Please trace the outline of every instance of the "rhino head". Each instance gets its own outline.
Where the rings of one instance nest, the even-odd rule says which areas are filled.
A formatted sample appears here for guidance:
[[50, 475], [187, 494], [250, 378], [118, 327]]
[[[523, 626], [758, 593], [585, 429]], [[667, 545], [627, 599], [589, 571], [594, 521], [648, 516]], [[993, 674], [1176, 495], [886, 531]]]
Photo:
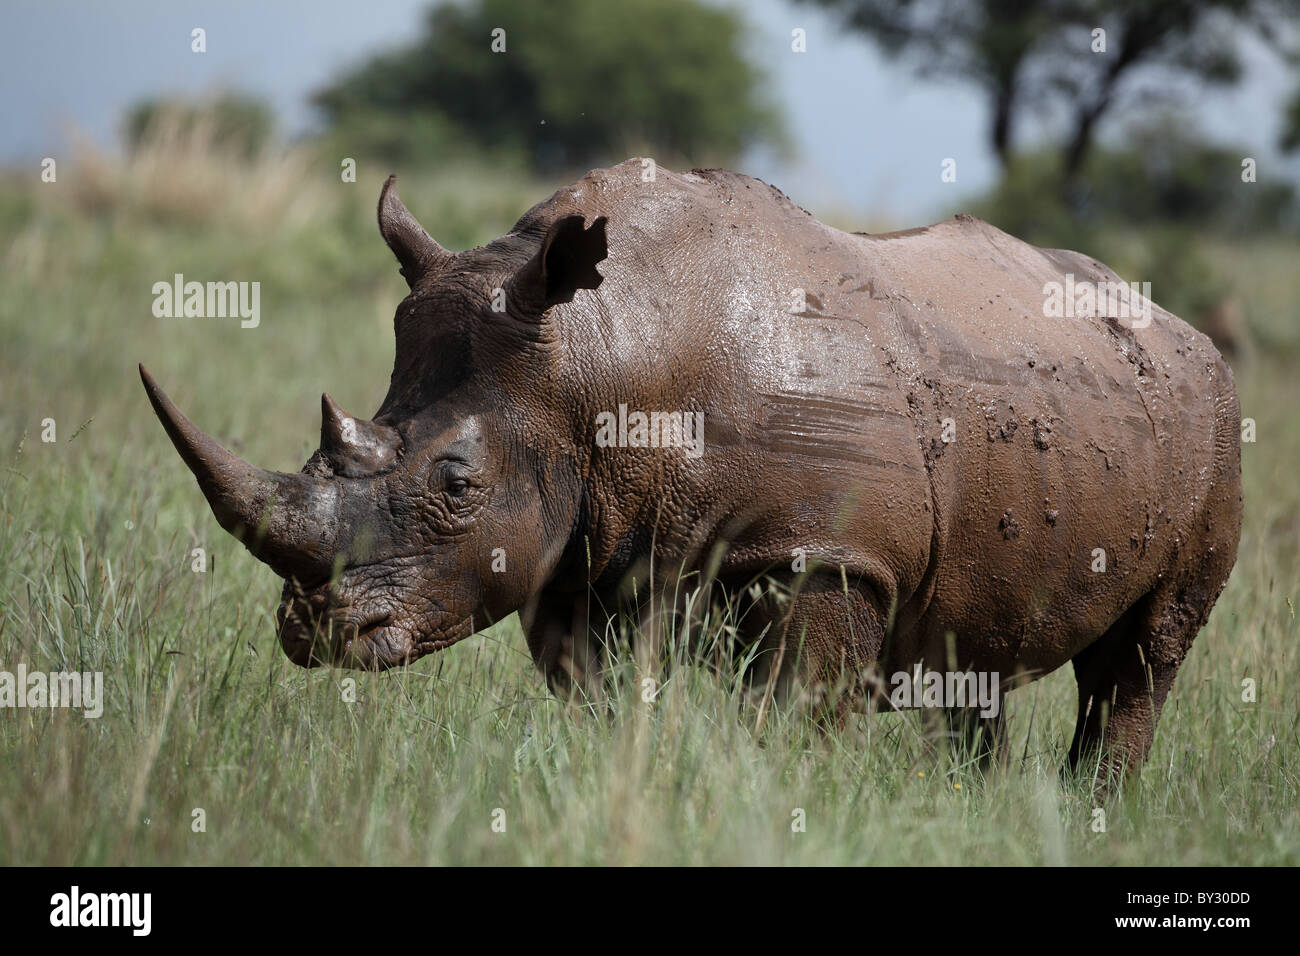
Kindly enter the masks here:
[[558, 412], [555, 400], [559, 338], [550, 311], [603, 281], [595, 266], [606, 257], [604, 217], [587, 226], [583, 215], [525, 216], [512, 233], [484, 247], [453, 255], [435, 242], [401, 203], [391, 176], [380, 194], [379, 227], [411, 289], [395, 314], [396, 356], [388, 394], [372, 420], [350, 416], [323, 394], [320, 446], [298, 474], [267, 471], [248, 464], [198, 429], [181, 413], [141, 365], [141, 375], [152, 406], [222, 526], [286, 581], [277, 617], [281, 645], [293, 662], [379, 669], [402, 665], [450, 645], [522, 607], [555, 571], [572, 542], [583, 499], [580, 416]]

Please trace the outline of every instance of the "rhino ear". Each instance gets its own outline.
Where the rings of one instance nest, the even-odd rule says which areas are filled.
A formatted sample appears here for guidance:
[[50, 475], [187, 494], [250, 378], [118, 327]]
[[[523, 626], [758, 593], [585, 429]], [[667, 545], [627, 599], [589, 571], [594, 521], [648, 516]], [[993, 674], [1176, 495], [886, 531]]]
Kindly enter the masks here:
[[390, 175], [382, 190], [378, 206], [378, 221], [381, 234], [401, 265], [400, 271], [411, 287], [440, 262], [451, 255], [432, 238], [403, 204], [395, 188], [396, 175]]
[[536, 256], [523, 267], [516, 277], [515, 283], [531, 303], [540, 303], [542, 310], [551, 306], [572, 301], [579, 289], [596, 289], [604, 279], [596, 268], [596, 264], [607, 258], [606, 217], [597, 217], [590, 227], [584, 228], [584, 216], [570, 215], [561, 218], [552, 224]]

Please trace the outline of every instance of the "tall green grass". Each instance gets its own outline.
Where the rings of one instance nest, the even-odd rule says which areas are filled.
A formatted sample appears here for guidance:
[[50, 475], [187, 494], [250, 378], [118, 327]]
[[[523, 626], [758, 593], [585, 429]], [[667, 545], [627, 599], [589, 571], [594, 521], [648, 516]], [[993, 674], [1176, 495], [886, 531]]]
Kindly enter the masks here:
[[[651, 704], [641, 700], [641, 663], [624, 659], [608, 719], [554, 701], [535, 672], [513, 619], [404, 671], [381, 675], [302, 670], [286, 661], [272, 636], [278, 581], [220, 530], [151, 413], [134, 369], [143, 360], [201, 427], [265, 467], [296, 469], [315, 446], [321, 390], [362, 415], [378, 407], [391, 365], [391, 313], [405, 288], [373, 225], [373, 204], [387, 169], [361, 166], [357, 185], [340, 183], [337, 158], [270, 154], [248, 165], [199, 149], [172, 163], [157, 155], [123, 164], [94, 159], [61, 168], [55, 185], [25, 171], [0, 184], [0, 435], [0, 668], [103, 670], [107, 702], [100, 720], [61, 710], [0, 710], [0, 863], [727, 863], [1294, 864], [1300, 861], [1300, 701], [1295, 608], [1300, 547], [1300, 382], [1292, 373], [1300, 342], [1300, 277], [1291, 251], [1268, 242], [1214, 253], [1235, 275], [1257, 335], [1270, 346], [1238, 376], [1245, 414], [1257, 419], [1258, 443], [1245, 447], [1246, 525], [1235, 574], [1177, 680], [1144, 773], [1106, 807], [1106, 832], [1095, 832], [1091, 793], [1059, 774], [1073, 725], [1074, 683], [1068, 667], [1010, 696], [1011, 765], [986, 777], [968, 761], [926, 743], [916, 715], [878, 715], [826, 736], [793, 713], [774, 711], [757, 732], [754, 702], [698, 667], [672, 667]], [[463, 247], [504, 232], [518, 214], [557, 185], [463, 169], [402, 179], [408, 204], [446, 246]], [[150, 286], [178, 272], [197, 277], [262, 281], [262, 326], [243, 331], [235, 320], [154, 319]], [[194, 547], [208, 551], [207, 573], [190, 570]], [[40, 441], [42, 419], [56, 419], [57, 442]], [[1242, 702], [1242, 679], [1256, 679], [1258, 701]], [[204, 810], [207, 832], [194, 832], [195, 809]]]

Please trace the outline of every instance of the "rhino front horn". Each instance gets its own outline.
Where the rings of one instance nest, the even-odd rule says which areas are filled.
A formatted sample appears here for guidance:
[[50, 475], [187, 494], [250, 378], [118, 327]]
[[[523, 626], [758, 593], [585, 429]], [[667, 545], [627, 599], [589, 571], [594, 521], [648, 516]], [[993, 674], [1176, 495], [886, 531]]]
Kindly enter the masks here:
[[401, 265], [400, 271], [411, 288], [423, 277], [452, 255], [434, 240], [407, 209], [399, 197], [395, 187], [396, 175], [390, 175], [382, 189], [378, 207], [378, 221], [381, 234]]
[[304, 475], [266, 471], [244, 462], [192, 424], [176, 407], [141, 364], [140, 375], [153, 408], [183, 460], [190, 469], [221, 527], [243, 542], [252, 554], [285, 578], [296, 578], [304, 582], [325, 579], [331, 574], [338, 521], [339, 489], [329, 482]]

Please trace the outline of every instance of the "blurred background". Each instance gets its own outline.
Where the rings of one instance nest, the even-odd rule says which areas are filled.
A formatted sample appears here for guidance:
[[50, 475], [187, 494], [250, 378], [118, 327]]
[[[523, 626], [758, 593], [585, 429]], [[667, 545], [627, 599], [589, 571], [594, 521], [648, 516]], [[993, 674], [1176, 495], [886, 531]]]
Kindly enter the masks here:
[[1264, 321], [1220, 254], [1221, 244], [1300, 236], [1300, 2], [1285, 0], [765, 0], [743, 4], [698, 0], [480, 0], [281, 3], [124, 1], [104, 4], [14, 1], [6, 6], [0, 65], [7, 114], [0, 128], [0, 158], [11, 180], [30, 183], [46, 157], [65, 163], [64, 181], [83, 213], [210, 223], [243, 213], [277, 217], [288, 205], [319, 219], [336, 203], [312, 192], [339, 185], [342, 158], [356, 161], [356, 187], [367, 201], [389, 169], [441, 193], [423, 213], [438, 239], [453, 249], [497, 235], [526, 207], [588, 169], [647, 154], [673, 169], [723, 164], [773, 182], [821, 218], [844, 228], [873, 231], [917, 225], [968, 210], [1034, 243], [1090, 252], [1133, 280], [1150, 281], [1159, 303], [1211, 331], [1230, 353], [1294, 334]]

